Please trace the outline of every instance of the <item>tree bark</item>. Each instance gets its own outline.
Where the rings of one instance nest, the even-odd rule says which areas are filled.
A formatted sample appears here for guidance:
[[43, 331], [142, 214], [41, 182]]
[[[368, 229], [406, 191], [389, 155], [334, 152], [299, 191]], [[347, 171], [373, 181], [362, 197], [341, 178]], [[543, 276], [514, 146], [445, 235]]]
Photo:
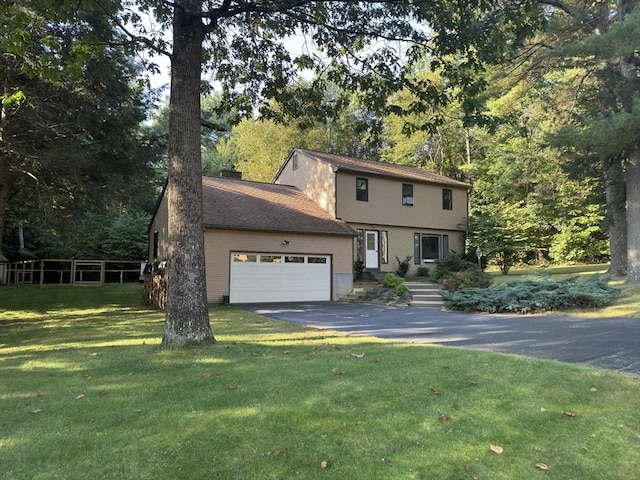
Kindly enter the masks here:
[[206, 292], [200, 132], [200, 80], [202, 60], [203, 24], [198, 12], [202, 9], [201, 0], [179, 0], [174, 4], [173, 33], [173, 46], [169, 122], [169, 176], [167, 190], [169, 224], [168, 280], [165, 330], [162, 345], [166, 347], [174, 347], [215, 342], [209, 320]]
[[[626, 149], [626, 161], [627, 235], [627, 283], [640, 283], [640, 144], [636, 141]], [[622, 104], [625, 112], [633, 112], [633, 105], [635, 96], [640, 89], [635, 59], [622, 54], [619, 60], [619, 69], [622, 82], [621, 88]], [[637, 0], [618, 0], [618, 21], [622, 23], [637, 5]]]
[[610, 254], [611, 263], [608, 274], [612, 276], [625, 276], [627, 273], [627, 228], [626, 205], [625, 182], [624, 171], [622, 162], [619, 156], [614, 156], [605, 160], [605, 190], [609, 236]]
[[628, 153], [626, 165], [627, 218], [627, 230], [628, 234], [627, 245], [627, 272], [626, 283], [640, 283], [640, 147], [636, 146]]

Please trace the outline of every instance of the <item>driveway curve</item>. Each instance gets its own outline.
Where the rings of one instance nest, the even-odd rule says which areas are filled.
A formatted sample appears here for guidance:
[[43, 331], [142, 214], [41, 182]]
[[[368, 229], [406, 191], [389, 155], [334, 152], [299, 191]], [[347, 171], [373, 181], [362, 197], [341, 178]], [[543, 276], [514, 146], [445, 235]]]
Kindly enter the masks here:
[[608, 369], [640, 375], [640, 318], [582, 318], [542, 315], [513, 315], [452, 312], [420, 307], [397, 307], [373, 304], [351, 303], [322, 303], [257, 304], [240, 306], [246, 310], [271, 318], [317, 328], [345, 332], [355, 336], [372, 336], [396, 341], [453, 346], [514, 354], [572, 363], [581, 363]]

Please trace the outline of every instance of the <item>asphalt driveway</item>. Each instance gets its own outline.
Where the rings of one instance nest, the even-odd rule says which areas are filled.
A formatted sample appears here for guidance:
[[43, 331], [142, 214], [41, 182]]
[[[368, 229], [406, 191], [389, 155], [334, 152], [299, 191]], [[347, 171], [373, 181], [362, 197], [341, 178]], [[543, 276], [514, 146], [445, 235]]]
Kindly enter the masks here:
[[344, 332], [358, 336], [371, 336], [405, 342], [446, 345], [508, 353], [572, 363], [582, 363], [608, 369], [640, 375], [640, 318], [611, 318], [583, 319], [570, 317], [534, 315], [495, 315], [440, 311], [436, 309], [416, 307], [395, 307], [372, 304], [350, 303], [322, 303], [244, 305], [242, 308], [267, 317], [317, 328]]

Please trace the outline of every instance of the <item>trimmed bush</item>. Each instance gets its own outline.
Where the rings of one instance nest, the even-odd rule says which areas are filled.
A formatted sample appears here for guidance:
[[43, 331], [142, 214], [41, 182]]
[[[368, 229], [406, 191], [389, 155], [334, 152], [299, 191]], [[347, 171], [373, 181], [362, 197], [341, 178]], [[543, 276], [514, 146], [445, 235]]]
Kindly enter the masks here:
[[395, 288], [399, 285], [404, 284], [404, 280], [400, 277], [396, 275], [393, 273], [387, 273], [384, 279], [383, 284], [385, 287], [390, 288]]
[[443, 292], [444, 306], [450, 310], [496, 313], [508, 312], [525, 314], [545, 311], [564, 310], [578, 308], [598, 308], [612, 304], [620, 295], [619, 291], [609, 286], [603, 277], [595, 276], [588, 280], [578, 282], [577, 277], [558, 281], [547, 279], [526, 280], [493, 285], [488, 288], [470, 288], [453, 292]]
[[458, 272], [454, 272], [449, 274], [442, 279], [442, 286], [444, 290], [453, 291], [471, 288], [487, 288], [493, 283], [493, 279], [488, 275], [482, 272], [477, 268], [476, 268]]
[[478, 265], [463, 259], [461, 255], [454, 253], [452, 253], [447, 257], [437, 260], [435, 269], [433, 275], [435, 279], [441, 279], [455, 272], [460, 272], [473, 269], [478, 270]]
[[419, 266], [416, 272], [418, 277], [428, 277], [430, 273], [430, 271], [428, 267], [424, 266]]

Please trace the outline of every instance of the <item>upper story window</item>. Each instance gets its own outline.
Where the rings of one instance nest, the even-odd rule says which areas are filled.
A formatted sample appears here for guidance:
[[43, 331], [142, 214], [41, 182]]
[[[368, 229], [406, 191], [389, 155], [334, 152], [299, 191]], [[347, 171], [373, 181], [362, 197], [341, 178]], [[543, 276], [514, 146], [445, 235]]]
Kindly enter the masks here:
[[361, 201], [368, 201], [368, 179], [364, 178], [356, 178], [356, 200]]
[[453, 193], [451, 189], [443, 189], [442, 192], [442, 208], [445, 210], [452, 210], [453, 208]]
[[297, 156], [293, 156], [292, 161], [292, 170], [297, 170], [298, 168], [298, 158]]
[[412, 206], [414, 205], [413, 186], [412, 184], [403, 184], [402, 187], [402, 205]]

